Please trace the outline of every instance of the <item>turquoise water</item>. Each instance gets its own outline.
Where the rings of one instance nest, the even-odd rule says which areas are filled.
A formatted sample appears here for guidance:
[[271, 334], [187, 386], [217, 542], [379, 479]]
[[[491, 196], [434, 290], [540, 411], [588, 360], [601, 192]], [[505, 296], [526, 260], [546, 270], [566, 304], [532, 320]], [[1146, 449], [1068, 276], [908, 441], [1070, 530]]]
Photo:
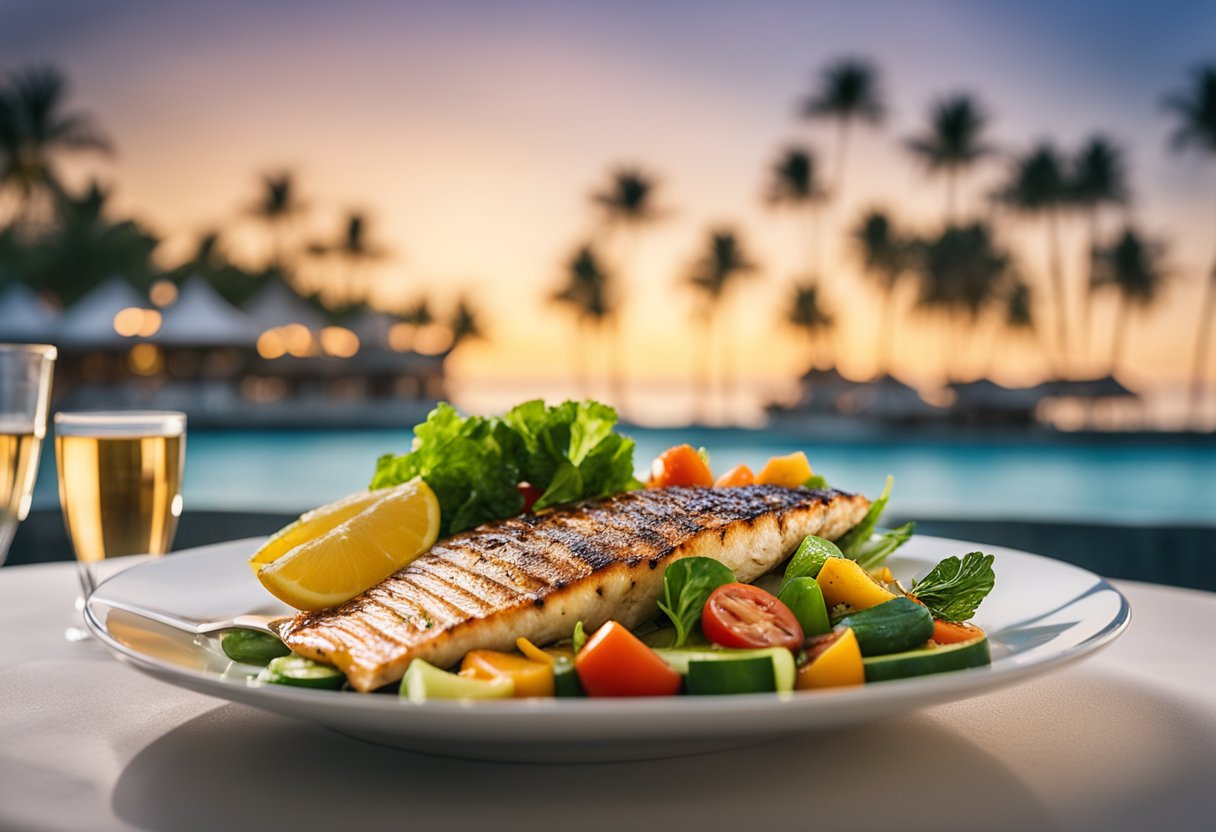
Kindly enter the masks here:
[[[902, 516], [977, 518], [1052, 519], [1124, 523], [1216, 524], [1216, 443], [1165, 442], [1131, 438], [1032, 444], [1010, 441], [807, 442], [755, 430], [634, 430], [638, 445], [637, 463], [641, 469], [662, 449], [682, 440], [709, 448], [717, 471], [743, 461], [755, 467], [772, 454], [805, 449], [817, 471], [839, 487], [877, 495], [888, 472], [896, 481], [891, 510]], [[408, 449], [409, 435], [400, 431], [194, 431], [188, 438], [184, 491], [186, 508], [298, 512], [366, 486], [378, 455]], [[56, 502], [54, 463], [47, 453], [35, 494], [35, 506], [50, 506]]]

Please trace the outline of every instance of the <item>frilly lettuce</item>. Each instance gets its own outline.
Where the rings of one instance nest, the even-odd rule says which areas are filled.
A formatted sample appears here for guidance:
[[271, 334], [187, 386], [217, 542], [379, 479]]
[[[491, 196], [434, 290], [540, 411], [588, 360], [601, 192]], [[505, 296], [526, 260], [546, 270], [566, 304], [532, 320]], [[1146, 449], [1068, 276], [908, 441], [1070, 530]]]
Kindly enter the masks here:
[[617, 414], [613, 408], [593, 401], [572, 402], [548, 408], [540, 399], [515, 406], [502, 417], [461, 416], [450, 404], [440, 403], [416, 429], [411, 452], [400, 456], [384, 455], [378, 461], [371, 488], [383, 488], [421, 476], [438, 496], [441, 510], [441, 537], [493, 520], [518, 514], [524, 506], [518, 483], [527, 482], [543, 491], [534, 508], [540, 509], [582, 499], [601, 497], [640, 487], [633, 474], [634, 441], [615, 433]]

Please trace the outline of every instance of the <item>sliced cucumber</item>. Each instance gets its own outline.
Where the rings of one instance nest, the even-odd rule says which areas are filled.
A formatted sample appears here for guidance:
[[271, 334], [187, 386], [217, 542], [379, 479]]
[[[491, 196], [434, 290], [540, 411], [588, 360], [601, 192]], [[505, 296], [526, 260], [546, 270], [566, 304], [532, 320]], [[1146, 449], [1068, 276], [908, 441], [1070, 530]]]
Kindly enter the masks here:
[[289, 655], [291, 651], [282, 641], [272, 634], [250, 629], [231, 629], [223, 632], [220, 636], [220, 646], [225, 655], [233, 661], [249, 664], [265, 666], [274, 659]]
[[986, 666], [991, 663], [989, 645], [985, 636], [973, 640], [863, 659], [866, 682], [887, 681]]
[[856, 636], [862, 655], [868, 657], [908, 651], [925, 643], [931, 638], [934, 627], [932, 615], [926, 607], [907, 598], [900, 597], [848, 615], [839, 622], [837, 626], [852, 628]]
[[559, 698], [584, 697], [585, 693], [575, 668], [573, 661], [565, 658], [555, 658], [553, 663], [554, 681], [554, 695]]
[[514, 682], [506, 676], [487, 680], [466, 677], [447, 672], [420, 659], [413, 659], [402, 680], [398, 695], [416, 703], [437, 699], [451, 700], [509, 698], [514, 694]]
[[690, 694], [726, 694], [770, 691], [785, 692], [793, 689], [796, 673], [796, 667], [792, 653], [783, 647], [751, 650], [708, 649], [655, 649], [656, 653], [670, 666], [686, 678], [686, 685]]
[[272, 659], [258, 676], [258, 680], [265, 683], [317, 689], [339, 689], [345, 681], [345, 675], [336, 668], [296, 655], [289, 655]]

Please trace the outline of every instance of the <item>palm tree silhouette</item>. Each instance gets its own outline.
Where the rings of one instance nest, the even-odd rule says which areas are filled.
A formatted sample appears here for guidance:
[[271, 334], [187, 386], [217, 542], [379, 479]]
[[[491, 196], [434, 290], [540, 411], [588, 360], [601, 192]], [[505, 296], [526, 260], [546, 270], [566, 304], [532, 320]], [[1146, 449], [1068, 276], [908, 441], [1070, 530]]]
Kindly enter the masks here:
[[305, 205], [300, 201], [293, 175], [290, 171], [285, 170], [262, 174], [262, 192], [252, 208], [252, 213], [265, 222], [270, 232], [272, 247], [269, 268], [285, 275], [289, 272], [286, 235], [291, 224], [304, 211]]
[[577, 382], [583, 396], [587, 397], [590, 392], [587, 343], [589, 334], [601, 332], [614, 312], [614, 294], [610, 291], [614, 280], [604, 267], [598, 254], [590, 243], [579, 246], [567, 261], [562, 286], [550, 296], [552, 301], [573, 311], [576, 317], [575, 340], [573, 354], [575, 359]]
[[69, 90], [67, 78], [54, 67], [42, 66], [11, 73], [0, 85], [0, 194], [12, 190], [19, 201], [17, 219], [22, 222], [39, 219], [40, 206], [48, 211], [53, 209], [55, 199], [65, 195], [57, 169], [57, 158], [76, 152], [112, 154], [112, 146], [91, 115], [77, 111], [65, 111]]
[[107, 208], [111, 192], [94, 181], [78, 197], [61, 191], [56, 199], [56, 223], [51, 231], [39, 239], [35, 251], [38, 268], [33, 281], [68, 305], [114, 274], [120, 274], [135, 286], [147, 292], [158, 273], [151, 256], [159, 243], [158, 238], [133, 220], [111, 220]]
[[[1083, 146], [1075, 160], [1069, 189], [1073, 202], [1088, 213], [1089, 236], [1087, 250], [1088, 284], [1093, 288], [1097, 257], [1100, 244], [1100, 216], [1102, 207], [1126, 205], [1129, 196], [1126, 180], [1123, 150], [1107, 137], [1095, 135]], [[1083, 350], [1089, 345], [1092, 313], [1092, 303], [1087, 293], [1081, 308], [1081, 341]]]
[[[1203, 154], [1216, 159], [1216, 63], [1195, 68], [1192, 74], [1191, 87], [1171, 95], [1164, 102], [1166, 107], [1177, 118], [1177, 127], [1171, 138], [1173, 148], [1180, 152], [1193, 148]], [[1206, 363], [1209, 354], [1213, 328], [1216, 323], [1216, 262], [1214, 262], [1208, 277], [1201, 308], [1192, 373], [1190, 408], [1192, 419], [1197, 419], [1201, 408], [1206, 372]]]
[[[834, 363], [834, 356], [831, 351], [831, 337], [835, 324], [835, 317], [822, 306], [818, 285], [813, 282], [807, 282], [794, 286], [786, 315], [786, 322], [792, 326], [806, 338], [809, 356], [809, 368], [814, 369], [820, 368], [819, 359], [822, 353], [825, 359], [825, 368], [830, 368]], [[820, 347], [821, 343], [826, 344], [829, 349], [821, 353]]]
[[784, 150], [772, 167], [767, 200], [773, 206], [787, 206], [805, 212], [807, 223], [803, 256], [803, 274], [805, 279], [812, 279], [821, 273], [818, 219], [818, 207], [826, 197], [826, 192], [820, 182], [815, 156], [809, 148], [792, 147]]
[[[661, 215], [655, 204], [656, 180], [640, 168], [625, 166], [613, 171], [607, 188], [592, 195], [593, 202], [603, 209], [609, 231], [622, 234], [624, 251], [617, 253], [618, 273], [626, 273], [632, 264], [632, 251], [639, 229], [657, 220]], [[615, 407], [622, 413], [626, 408], [623, 332], [621, 317], [621, 305], [619, 298], [599, 324], [599, 328], [606, 330], [610, 339], [610, 380]]]
[[981, 139], [990, 117], [974, 97], [964, 92], [940, 100], [931, 107], [928, 130], [922, 135], [908, 139], [906, 145], [911, 152], [921, 159], [931, 174], [942, 173], [946, 181], [946, 225], [954, 225], [957, 221], [957, 189], [959, 176], [994, 149]]
[[[702, 300], [696, 315], [702, 329], [703, 345], [697, 387], [698, 410], [703, 420], [706, 416], [711, 381], [710, 362], [716, 330], [723, 330], [722, 311], [729, 289], [740, 279], [755, 272], [756, 266], [745, 253], [739, 238], [734, 231], [723, 228], [710, 231], [705, 252], [695, 261], [686, 283]], [[730, 401], [733, 384], [733, 375], [729, 367], [730, 362], [727, 354], [721, 365], [721, 376], [724, 399]], [[735, 346], [728, 334], [719, 333], [723, 347], [728, 353]]]
[[401, 314], [402, 321], [417, 327], [429, 326], [437, 321], [431, 309], [429, 299], [423, 296], [407, 305]]
[[348, 302], [353, 302], [358, 292], [358, 279], [360, 271], [364, 264], [383, 258], [387, 252], [380, 247], [368, 242], [367, 235], [368, 218], [364, 212], [351, 210], [344, 221], [342, 233], [335, 243], [314, 243], [309, 246], [310, 253], [316, 256], [336, 255], [345, 261], [344, 293]]
[[1053, 295], [1057, 342], [1057, 366], [1063, 372], [1067, 372], [1068, 345], [1068, 325], [1066, 293], [1060, 259], [1059, 225], [1060, 213], [1067, 203], [1069, 195], [1068, 184], [1059, 154], [1052, 145], [1043, 142], [1015, 162], [1010, 180], [999, 195], [1004, 202], [1016, 210], [1032, 215], [1039, 215], [1045, 218], [1048, 236], [1049, 277]]
[[[917, 264], [920, 275], [919, 305], [940, 315], [942, 319], [943, 357], [948, 377], [956, 377], [956, 362], [969, 354], [970, 337], [983, 311], [996, 299], [1002, 296], [1012, 275], [1012, 262], [1010, 256], [996, 244], [992, 230], [983, 222], [947, 228], [940, 236], [919, 242], [917, 246]], [[951, 346], [949, 342], [952, 333], [956, 342]]]
[[989, 357], [989, 368], [990, 373], [995, 359], [1000, 353], [1004, 334], [1008, 333], [1016, 338], [1029, 336], [1039, 351], [1047, 361], [1051, 361], [1050, 352], [1042, 340], [1034, 314], [1034, 290], [1026, 283], [1020, 279], [1015, 278], [1005, 295], [1003, 327], [997, 329], [992, 342], [992, 351]]
[[854, 122], [875, 126], [880, 125], [885, 115], [885, 107], [880, 87], [878, 69], [867, 60], [856, 58], [842, 58], [827, 66], [820, 75], [819, 88], [805, 100], [802, 110], [804, 116], [811, 119], [823, 118], [835, 121], [838, 129], [835, 164], [831, 188], [834, 199], [841, 199], [850, 131]]
[[453, 351], [463, 343], [470, 340], [485, 339], [485, 331], [480, 321], [479, 316], [469, 299], [462, 295], [458, 299], [450, 320], [449, 327], [452, 334], [452, 341], [451, 350]]
[[1132, 306], [1147, 310], [1158, 299], [1167, 279], [1167, 273], [1161, 264], [1164, 252], [1162, 244], [1145, 239], [1131, 227], [1125, 229], [1113, 245], [1098, 252], [1094, 277], [1096, 289], [1111, 288], [1118, 294], [1118, 306], [1112, 334], [1109, 368], [1112, 375], [1118, 368], [1124, 346], [1127, 340], [1127, 316]]
[[242, 306], [261, 288], [265, 280], [281, 279], [277, 273], [261, 276], [252, 275], [232, 262], [225, 251], [220, 231], [209, 230], [199, 236], [193, 253], [165, 275], [179, 285], [190, 276], [199, 275], [206, 279], [219, 294], [235, 306]]
[[865, 215], [853, 235], [861, 254], [865, 275], [871, 278], [883, 295], [879, 324], [879, 374], [891, 374], [891, 354], [895, 326], [893, 317], [895, 296], [898, 284], [911, 265], [911, 245], [893, 230], [891, 221], [884, 211], [874, 210]]

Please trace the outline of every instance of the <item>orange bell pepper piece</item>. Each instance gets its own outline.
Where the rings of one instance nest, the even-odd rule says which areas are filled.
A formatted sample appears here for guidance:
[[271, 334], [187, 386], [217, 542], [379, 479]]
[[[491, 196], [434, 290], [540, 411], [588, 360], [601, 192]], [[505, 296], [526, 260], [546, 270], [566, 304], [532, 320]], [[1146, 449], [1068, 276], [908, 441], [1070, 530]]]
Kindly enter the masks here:
[[735, 487], [751, 485], [755, 482], [755, 476], [750, 468], [743, 463], [732, 468], [717, 479], [714, 483], [715, 488]]

